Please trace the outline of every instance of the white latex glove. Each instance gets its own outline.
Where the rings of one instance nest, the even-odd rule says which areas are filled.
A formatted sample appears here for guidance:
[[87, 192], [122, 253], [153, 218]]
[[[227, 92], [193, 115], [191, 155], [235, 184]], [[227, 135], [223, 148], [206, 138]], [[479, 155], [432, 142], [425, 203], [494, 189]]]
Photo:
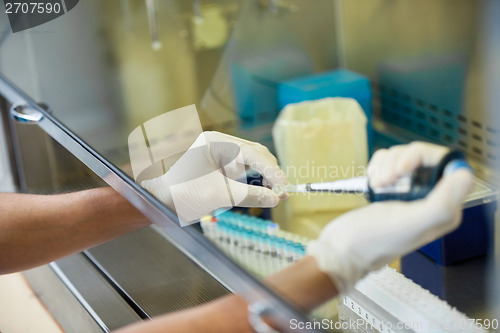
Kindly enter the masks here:
[[438, 164], [443, 156], [449, 151], [447, 147], [428, 143], [416, 141], [406, 145], [397, 145], [387, 149], [380, 149], [375, 152], [368, 165], [368, 174], [370, 182], [370, 186], [373, 188], [385, 186], [393, 184], [396, 180], [405, 175], [409, 174], [417, 168], [421, 166], [433, 166]]
[[[472, 173], [467, 169], [459, 169], [441, 180], [426, 198], [411, 202], [378, 202], [357, 210], [350, 211], [331, 222], [322, 232], [317, 240], [310, 243], [306, 252], [316, 259], [320, 270], [328, 274], [341, 293], [348, 292], [358, 280], [365, 276], [369, 271], [378, 269], [398, 257], [406, 254], [442, 236], [458, 227], [461, 221], [462, 203], [472, 186], [473, 182]], [[398, 146], [374, 155], [371, 167], [383, 166], [376, 181], [377, 184], [390, 184], [389, 180], [396, 180], [400, 174], [405, 174], [422, 165], [436, 164], [447, 151], [444, 147], [419, 143], [403, 146]]]
[[269, 188], [249, 185], [235, 180], [245, 174], [245, 166], [250, 166], [263, 175], [265, 184], [271, 186], [277, 184], [284, 185], [288, 184], [287, 178], [277, 164], [276, 158], [262, 145], [218, 132], [203, 132], [189, 149], [165, 174], [157, 178], [143, 181], [141, 185], [169, 207], [175, 211], [183, 224], [195, 221], [219, 208], [236, 206], [249, 207], [275, 207], [279, 202], [280, 198]]

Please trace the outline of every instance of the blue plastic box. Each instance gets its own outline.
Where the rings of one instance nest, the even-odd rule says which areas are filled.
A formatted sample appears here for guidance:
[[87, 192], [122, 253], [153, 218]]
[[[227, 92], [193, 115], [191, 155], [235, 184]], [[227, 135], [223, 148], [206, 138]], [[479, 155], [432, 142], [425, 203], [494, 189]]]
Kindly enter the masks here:
[[[311, 73], [313, 69], [312, 63], [307, 54], [303, 53], [303, 51], [291, 48], [283, 48], [277, 47], [266, 50], [259, 50], [246, 55], [246, 57], [233, 59], [231, 63], [230, 72], [232, 83], [232, 90], [237, 114], [240, 120], [240, 124], [243, 129], [252, 129], [263, 125], [270, 124], [275, 120], [279, 112], [277, 100], [277, 92], [278, 86], [281, 81], [288, 80], [297, 77], [302, 77]], [[251, 139], [260, 141], [261, 138], [249, 137]]]
[[301, 102], [308, 100], [314, 100], [329, 97], [345, 97], [355, 99], [362, 107], [368, 119], [367, 128], [367, 134], [370, 150], [371, 151], [373, 147], [372, 108], [372, 95], [370, 81], [366, 76], [344, 69], [340, 69], [332, 71], [308, 76], [281, 82], [278, 86], [278, 105], [281, 110], [288, 104]]
[[494, 229], [495, 213], [497, 209], [497, 197], [496, 192], [491, 189], [484, 183], [476, 179], [474, 192], [469, 196], [463, 211], [462, 223], [456, 230], [443, 237], [436, 240], [420, 248], [419, 251], [423, 253], [440, 265], [448, 266], [461, 261], [484, 255], [488, 252], [489, 247], [492, 246], [492, 238], [494, 234]]

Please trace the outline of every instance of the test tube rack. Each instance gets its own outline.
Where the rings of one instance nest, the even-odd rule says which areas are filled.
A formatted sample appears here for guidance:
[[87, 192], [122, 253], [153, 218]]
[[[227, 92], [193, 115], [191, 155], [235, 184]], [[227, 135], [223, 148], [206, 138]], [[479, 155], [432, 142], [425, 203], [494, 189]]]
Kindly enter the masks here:
[[241, 214], [229, 211], [214, 216], [207, 216], [201, 220], [201, 226], [204, 233], [211, 240], [228, 255], [245, 268], [257, 276], [261, 278], [269, 276], [291, 264], [297, 261], [305, 255], [305, 247], [310, 239], [285, 231], [279, 229], [279, 225], [271, 221], [248, 215]]
[[340, 321], [345, 324], [341, 327], [347, 328], [342, 332], [353, 333], [397, 333], [401, 332], [412, 333], [488, 333], [487, 326], [491, 326], [492, 320], [479, 321], [470, 319], [462, 313], [392, 268], [385, 267], [378, 271], [373, 272], [357, 283], [354, 289], [348, 294], [343, 296], [338, 305], [338, 313]]

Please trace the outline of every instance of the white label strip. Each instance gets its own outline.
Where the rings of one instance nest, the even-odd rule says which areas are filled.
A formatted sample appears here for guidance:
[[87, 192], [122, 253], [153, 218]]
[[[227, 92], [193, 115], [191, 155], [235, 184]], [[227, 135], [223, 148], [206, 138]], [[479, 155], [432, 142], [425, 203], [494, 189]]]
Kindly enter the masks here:
[[[373, 315], [360, 305], [348, 296], [343, 296], [343, 304], [354, 313], [358, 316], [364, 320], [373, 327], [376, 331], [383, 333], [397, 333], [389, 327], [388, 327], [387, 323]], [[388, 326], [393, 326], [390, 322]]]

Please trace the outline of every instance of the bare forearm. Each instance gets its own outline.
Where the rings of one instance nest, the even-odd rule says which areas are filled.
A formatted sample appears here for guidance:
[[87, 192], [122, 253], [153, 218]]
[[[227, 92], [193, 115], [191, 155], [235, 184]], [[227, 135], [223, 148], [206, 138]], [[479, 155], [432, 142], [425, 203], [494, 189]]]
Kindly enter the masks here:
[[[111, 188], [102, 188], [74, 193], [48, 196], [17, 194], [0, 194], [0, 270], [1, 274], [33, 267], [96, 245], [149, 224], [140, 213]], [[247, 304], [239, 296], [231, 295], [195, 308], [179, 312], [125, 328], [121, 333], [146, 332], [163, 332], [166, 328], [170, 332], [190, 332], [194, 331], [215, 332], [253, 332], [247, 321]], [[310, 310], [337, 294], [335, 287], [326, 275], [319, 271], [313, 258], [307, 257], [299, 262], [269, 278], [266, 282], [279, 293], [305, 311]]]
[[[208, 333], [213, 332], [221, 333], [228, 332], [254, 332], [248, 323], [247, 304], [241, 297], [235, 295], [231, 295], [195, 308], [163, 316], [148, 322], [139, 323], [125, 328], [116, 333], [135, 333], [141, 332], [145, 333], [168, 332], [174, 333], [203, 331]], [[319, 271], [315, 260], [311, 257], [305, 257], [304, 259], [267, 279], [268, 284], [285, 298], [304, 311], [308, 312], [339, 293], [327, 275]]]
[[332, 298], [338, 294], [338, 290], [326, 274], [319, 270], [315, 259], [307, 255], [301, 260], [267, 279], [267, 283], [270, 287], [301, 309], [307, 313]]
[[200, 332], [209, 333], [214, 333], [253, 332], [247, 320], [246, 303], [242, 299], [234, 295], [230, 295], [204, 305], [190, 309], [173, 313], [156, 318], [150, 321], [142, 322], [121, 329], [115, 333], [161, 333], [165, 332], [174, 333]]
[[31, 268], [96, 245], [140, 228], [148, 224], [147, 220], [121, 196], [111, 188], [101, 188], [72, 193], [55, 195], [35, 195], [8, 193], [0, 193], [0, 254], [0, 274]]

